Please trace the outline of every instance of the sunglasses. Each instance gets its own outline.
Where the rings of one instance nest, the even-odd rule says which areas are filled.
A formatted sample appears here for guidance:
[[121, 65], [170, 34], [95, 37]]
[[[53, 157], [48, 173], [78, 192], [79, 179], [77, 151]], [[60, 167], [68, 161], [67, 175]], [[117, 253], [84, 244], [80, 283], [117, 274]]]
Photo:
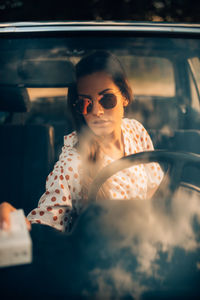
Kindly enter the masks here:
[[[76, 102], [74, 105], [78, 113], [85, 115], [89, 114], [92, 111], [93, 107], [93, 100], [89, 98], [84, 97], [80, 97]], [[115, 107], [117, 103], [117, 98], [115, 94], [109, 93], [107, 93], [103, 95], [99, 101], [99, 102], [104, 109], [111, 109]]]

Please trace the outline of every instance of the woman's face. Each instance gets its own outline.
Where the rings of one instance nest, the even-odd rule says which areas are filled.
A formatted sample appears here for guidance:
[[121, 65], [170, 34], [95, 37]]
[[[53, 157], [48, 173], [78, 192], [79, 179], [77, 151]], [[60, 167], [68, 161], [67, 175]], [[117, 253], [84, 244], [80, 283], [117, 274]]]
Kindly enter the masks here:
[[[105, 72], [97, 72], [86, 76], [82, 77], [78, 80], [77, 87], [78, 91], [79, 99], [91, 99], [93, 104], [92, 109], [89, 113], [83, 114], [85, 120], [90, 129], [98, 136], [106, 136], [112, 134], [116, 134], [121, 133], [121, 123], [123, 116], [124, 112], [124, 108], [128, 103], [128, 102], [121, 93], [119, 89], [115, 84], [110, 76]], [[116, 97], [116, 104], [113, 108], [107, 109], [102, 106], [99, 101], [106, 95], [106, 97]], [[113, 94], [109, 95], [106, 94]]]

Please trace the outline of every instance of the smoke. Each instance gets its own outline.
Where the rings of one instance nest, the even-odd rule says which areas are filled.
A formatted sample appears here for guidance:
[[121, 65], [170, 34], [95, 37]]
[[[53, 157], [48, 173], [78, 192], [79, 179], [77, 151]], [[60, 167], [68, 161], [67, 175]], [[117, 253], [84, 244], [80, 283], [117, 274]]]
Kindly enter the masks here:
[[114, 285], [115, 293], [115, 299], [121, 299], [127, 292], [132, 295], [134, 299], [138, 299], [141, 293], [147, 290], [145, 286], [140, 284], [137, 279], [133, 280], [131, 272], [126, 272], [128, 271], [124, 270], [123, 266], [117, 265], [116, 266], [116, 267], [109, 269], [106, 270], [96, 269], [92, 272], [93, 279], [98, 285], [98, 289], [96, 295], [94, 295], [96, 300], [97, 299], [108, 299], [112, 298], [113, 288]]
[[[124, 206], [122, 201], [115, 201], [103, 203], [103, 213], [95, 216], [97, 225], [93, 231], [96, 230], [99, 237], [103, 237], [102, 245], [98, 248], [99, 254], [97, 267], [90, 271], [90, 279], [95, 291], [96, 299], [102, 299], [102, 297], [109, 299], [120, 299], [126, 295], [134, 299], [139, 299], [144, 292], [152, 289], [152, 282], [158, 281], [162, 286], [167, 272], [162, 266], [162, 259], [165, 258], [165, 264], [168, 265], [174, 261], [176, 248], [184, 251], [185, 255], [195, 252], [200, 246], [198, 234], [194, 228], [200, 226], [200, 197], [197, 192], [182, 187], [178, 190], [173, 198], [166, 206], [152, 200], [134, 200], [125, 201]], [[200, 270], [200, 263], [196, 261], [196, 265], [192, 267]], [[160, 199], [161, 203], [165, 199]]]
[[[120, 299], [128, 297], [128, 299], [141, 299], [144, 294], [152, 290], [157, 286], [165, 289], [169, 286], [165, 279], [168, 275], [168, 271], [174, 264], [174, 268], [180, 268], [176, 264], [176, 260], [177, 250], [187, 258], [189, 254], [194, 254], [200, 247], [200, 237], [197, 232], [200, 228], [200, 196], [198, 192], [184, 187], [180, 187], [172, 198], [166, 200], [167, 191], [163, 191], [163, 198], [147, 200], [136, 199], [132, 200], [106, 200], [99, 203], [100, 207], [99, 211], [94, 210], [88, 214], [90, 226], [86, 229], [87, 242], [89, 240], [89, 247], [85, 241], [84, 248], [84, 260], [89, 260], [88, 275], [90, 282], [89, 289], [85, 285], [83, 293], [86, 296], [93, 299]], [[191, 271], [194, 273], [200, 269], [200, 263], [197, 259], [195, 264], [191, 264]], [[129, 167], [124, 164], [122, 169]], [[95, 220], [91, 225], [91, 219]], [[168, 128], [165, 128], [166, 134]]]

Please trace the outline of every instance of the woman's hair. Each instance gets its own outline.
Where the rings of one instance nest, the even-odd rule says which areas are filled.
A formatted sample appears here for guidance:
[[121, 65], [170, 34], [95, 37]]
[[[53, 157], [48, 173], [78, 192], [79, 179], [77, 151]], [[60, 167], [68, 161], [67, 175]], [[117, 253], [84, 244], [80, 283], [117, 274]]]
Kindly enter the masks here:
[[[88, 188], [101, 166], [99, 160], [100, 156], [100, 145], [97, 138], [88, 127], [83, 115], [77, 113], [74, 103], [75, 104], [78, 96], [76, 83], [68, 88], [68, 107], [73, 119], [74, 124], [78, 135], [78, 142], [77, 147], [81, 152], [84, 162], [85, 170], [82, 172], [84, 173], [83, 180], [83, 197], [87, 199], [87, 194]], [[75, 68], [76, 78], [76, 82], [81, 78], [88, 75], [98, 72], [104, 72], [108, 74], [119, 89], [122, 95], [127, 99], [129, 104], [132, 100], [133, 96], [132, 91], [129, 85], [125, 72], [121, 63], [116, 56], [107, 51], [96, 51], [82, 58], [77, 64]], [[98, 194], [99, 198], [103, 198], [108, 197], [108, 191], [109, 189], [108, 184], [104, 184], [101, 188]]]

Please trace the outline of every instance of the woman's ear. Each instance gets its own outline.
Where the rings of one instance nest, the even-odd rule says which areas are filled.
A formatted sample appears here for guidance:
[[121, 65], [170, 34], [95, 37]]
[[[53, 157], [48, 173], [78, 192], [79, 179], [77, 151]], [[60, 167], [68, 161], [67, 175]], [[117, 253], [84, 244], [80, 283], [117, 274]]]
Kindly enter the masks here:
[[124, 107], [128, 106], [129, 102], [127, 98], [125, 96], [123, 100], [123, 105]]

